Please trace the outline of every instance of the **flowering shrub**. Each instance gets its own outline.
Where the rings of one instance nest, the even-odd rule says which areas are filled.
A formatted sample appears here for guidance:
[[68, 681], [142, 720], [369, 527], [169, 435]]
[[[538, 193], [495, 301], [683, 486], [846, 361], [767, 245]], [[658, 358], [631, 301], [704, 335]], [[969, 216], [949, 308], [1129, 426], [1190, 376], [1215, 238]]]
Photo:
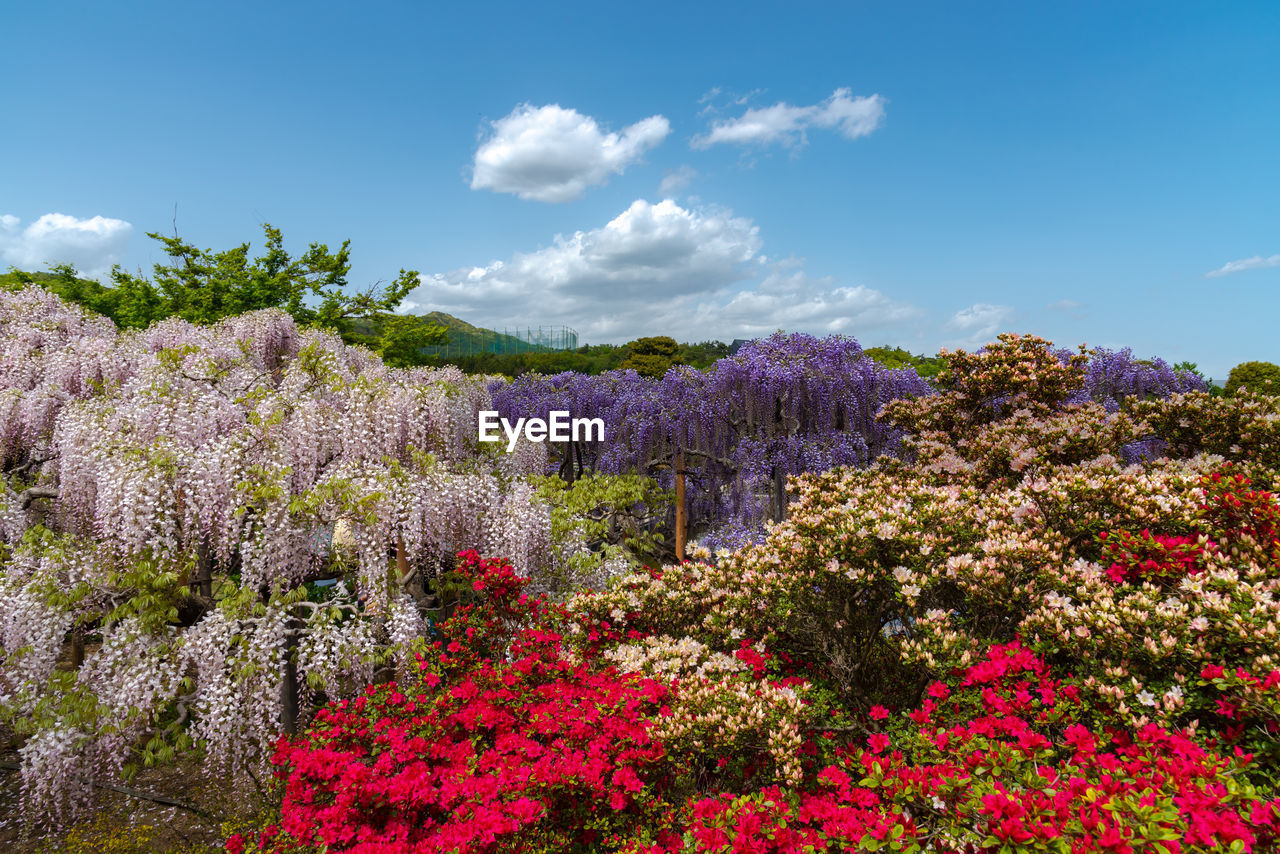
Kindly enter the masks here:
[[662, 775], [653, 770], [663, 755], [662, 746], [649, 735], [646, 713], [655, 714], [667, 692], [659, 683], [637, 677], [587, 672], [553, 656], [528, 654], [503, 667], [486, 663], [438, 692], [409, 694], [393, 683], [321, 713], [305, 741], [281, 745], [274, 761], [289, 765], [285, 808], [275, 845], [285, 850], [293, 843], [368, 850], [405, 851], [500, 851], [505, 841], [522, 833], [545, 851], [595, 850], [612, 835], [662, 822], [649, 796], [663, 785]]
[[1261, 768], [1260, 776], [1274, 788], [1280, 788], [1280, 731], [1280, 669], [1273, 669], [1260, 678], [1240, 667], [1230, 670], [1219, 665], [1206, 665], [1196, 683], [1216, 692], [1213, 711], [1208, 717], [1214, 735], [1210, 737], [1214, 742], [1239, 748], [1255, 756], [1255, 764]]
[[1201, 570], [1204, 552], [1215, 547], [1213, 541], [1188, 536], [1174, 537], [1153, 534], [1144, 528], [1137, 537], [1125, 531], [1100, 533], [1099, 538], [1105, 542], [1104, 555], [1113, 562], [1107, 571], [1107, 577], [1114, 582], [1145, 580], [1170, 580], [1176, 582]]
[[257, 841], [269, 850], [434, 851], [624, 850], [638, 852], [780, 852], [864, 850], [949, 851], [1135, 850], [1200, 851], [1235, 845], [1239, 851], [1263, 850], [1275, 843], [1280, 826], [1280, 802], [1235, 777], [1252, 759], [1238, 749], [1225, 756], [1196, 742], [1191, 733], [1147, 725], [1134, 732], [1093, 729], [1077, 721], [1084, 710], [1077, 687], [1054, 678], [1045, 662], [1015, 643], [998, 647], [949, 682], [932, 682], [921, 705], [904, 715], [875, 707], [865, 739], [808, 768], [803, 778], [742, 791], [703, 789], [673, 806], [680, 766], [667, 760], [661, 727], [670, 693], [654, 680], [586, 670], [557, 657], [552, 641], [508, 668], [489, 665], [431, 696], [411, 697], [390, 685], [326, 711], [306, 740], [282, 745], [276, 760], [289, 768], [283, 818]]
[[1203, 453], [1214, 454], [1247, 466], [1250, 478], [1271, 480], [1280, 469], [1280, 424], [1275, 417], [1276, 403], [1273, 397], [1243, 391], [1230, 398], [1213, 397], [1206, 392], [1186, 392], [1159, 399], [1135, 403], [1130, 409], [1130, 415], [1145, 422], [1163, 441], [1170, 456], [1185, 458]]
[[[1152, 709], [1134, 701], [1150, 689], [1130, 682], [1126, 664], [1098, 646], [1110, 644], [1125, 658], [1194, 645], [1207, 622], [1234, 638], [1193, 657], [1191, 669], [1170, 668], [1167, 656], [1153, 659], [1152, 669], [1168, 678], [1153, 695], [1159, 699], [1219, 651], [1253, 649], [1234, 664], [1268, 666], [1268, 644], [1247, 644], [1252, 631], [1267, 639], [1275, 599], [1264, 552], [1248, 526], [1201, 505], [1228, 499], [1207, 497], [1203, 479], [1223, 466], [1222, 457], [1205, 454], [1125, 466], [1122, 451], [1152, 429], [1135, 415], [1146, 403], [1116, 412], [1095, 404], [1071, 403], [1086, 381], [1076, 360], [1062, 358], [1037, 339], [1006, 336], [980, 354], [948, 354], [950, 369], [938, 378], [941, 394], [889, 404], [880, 416], [917, 430], [905, 439], [915, 456], [913, 464], [887, 462], [869, 470], [839, 469], [794, 479], [791, 514], [762, 545], [724, 558], [714, 567], [695, 564], [627, 577], [608, 592], [581, 597], [574, 605], [598, 644], [632, 633], [690, 636], [719, 649], [746, 635], [804, 664], [807, 674], [842, 693], [844, 702], [864, 710], [873, 703], [910, 704], [929, 679], [971, 663], [989, 644], [1007, 642], [1020, 633], [1045, 642], [1038, 648], [1067, 666], [1081, 662], [1129, 707]], [[1178, 596], [1190, 610], [1177, 631], [1167, 625], [1168, 597], [1137, 584], [1117, 588], [1105, 572], [1136, 578], [1153, 559], [1164, 589], [1194, 574], [1193, 585]], [[1261, 426], [1279, 420], [1246, 400], [1235, 405]], [[1259, 513], [1274, 513], [1274, 502], [1260, 494], [1247, 499]], [[1214, 574], [1201, 574], [1199, 552], [1215, 556]], [[1246, 551], [1261, 563], [1249, 570]]]
[[1213, 474], [1191, 492], [1199, 500], [1192, 534], [1172, 537], [1144, 531], [1136, 536], [1123, 531], [1099, 535], [1110, 565], [1081, 563], [1066, 568], [1056, 589], [1020, 624], [1024, 638], [1060, 666], [1075, 672], [1090, 702], [1090, 715], [1096, 721], [1139, 728], [1153, 721], [1165, 726], [1203, 724], [1222, 744], [1244, 744], [1257, 758], [1245, 772], [1251, 779], [1274, 782], [1280, 769], [1275, 751], [1262, 743], [1274, 739], [1265, 717], [1244, 726], [1223, 713], [1238, 708], [1245, 682], [1205, 681], [1205, 673], [1233, 672], [1267, 674], [1280, 667], [1280, 600], [1280, 563], [1276, 559], [1276, 502], [1269, 492], [1252, 489], [1244, 476]]
[[599, 672], [560, 654], [560, 636], [542, 624], [520, 628], [520, 623], [549, 615], [545, 601], [522, 593], [529, 580], [516, 576], [507, 561], [485, 560], [472, 552], [462, 554], [454, 578], [475, 593], [441, 627], [441, 634], [408, 682], [370, 687], [363, 696], [322, 709], [305, 738], [281, 742], [273, 758], [285, 777], [285, 807], [279, 824], [266, 829], [258, 843], [275, 851], [325, 845], [326, 850], [411, 851], [499, 851], [521, 840], [522, 850], [565, 851], [601, 850], [623, 835], [631, 838], [666, 821], [661, 793], [670, 786], [662, 744], [650, 734], [651, 721], [668, 708], [670, 689], [660, 681], [607, 669]]
[[866, 738], [864, 746], [845, 751], [804, 790], [767, 787], [746, 795], [727, 794], [695, 801], [681, 845], [653, 846], [646, 851], [777, 852], [864, 850], [939, 851], [1154, 851], [1269, 850], [1280, 834], [1280, 799], [1270, 799], [1232, 778], [1250, 759], [1238, 753], [1224, 757], [1199, 745], [1189, 734], [1148, 725], [1135, 733], [1094, 731], [1075, 721], [1082, 708], [1077, 688], [1050, 677], [1047, 664], [1016, 644], [991, 648], [985, 658], [948, 683], [933, 682], [922, 705]]

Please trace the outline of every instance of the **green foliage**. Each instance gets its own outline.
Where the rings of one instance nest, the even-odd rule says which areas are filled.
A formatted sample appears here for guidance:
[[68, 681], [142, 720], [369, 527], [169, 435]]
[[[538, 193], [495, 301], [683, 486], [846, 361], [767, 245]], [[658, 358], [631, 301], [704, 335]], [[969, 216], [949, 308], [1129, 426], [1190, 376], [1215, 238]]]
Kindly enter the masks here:
[[623, 369], [632, 369], [644, 376], [661, 378], [675, 362], [681, 345], [673, 339], [667, 336], [637, 338], [626, 345], [627, 357], [619, 366]]
[[575, 350], [540, 353], [478, 353], [470, 355], [428, 356], [423, 359], [424, 364], [438, 367], [453, 364], [468, 374], [501, 375], [512, 377], [535, 372], [550, 375], [567, 371], [596, 375], [615, 367], [620, 361], [621, 348], [613, 345], [583, 346]]
[[1189, 373], [1207, 381], [1203, 373], [1199, 371], [1197, 363], [1189, 361], [1181, 361], [1173, 364], [1173, 370], [1178, 374], [1185, 373]]
[[387, 364], [399, 367], [425, 365], [428, 359], [420, 353], [423, 348], [444, 343], [449, 335], [442, 326], [436, 325], [423, 318], [412, 315], [390, 314], [374, 325], [375, 335], [362, 335], [350, 330], [343, 334], [344, 342], [354, 344], [363, 344], [378, 353]]
[[109, 625], [132, 617], [136, 619], [141, 630], [149, 634], [162, 635], [168, 626], [178, 622], [180, 605], [187, 595], [186, 579], [191, 576], [192, 564], [190, 560], [181, 565], [167, 564], [145, 556], [108, 575], [109, 583], [118, 589], [132, 591], [130, 595], [103, 617], [103, 625]]
[[117, 287], [107, 287], [95, 281], [79, 277], [74, 267], [68, 264], [51, 265], [49, 272], [30, 273], [14, 269], [0, 278], [0, 286], [12, 291], [20, 290], [29, 283], [37, 285], [69, 301], [111, 318], [121, 328], [144, 328], [152, 322], [165, 316], [161, 295], [149, 286], [141, 287], [132, 281]]
[[[362, 343], [379, 352], [390, 365], [418, 364], [417, 348], [446, 341], [444, 328], [391, 313], [418, 283], [418, 271], [403, 269], [392, 283], [353, 294], [347, 292], [350, 263], [349, 240], [332, 253], [326, 244], [314, 243], [297, 259], [285, 250], [281, 230], [264, 223], [265, 253], [250, 260], [248, 242], [224, 251], [202, 250], [178, 238], [152, 232], [147, 235], [163, 244], [171, 263], [154, 265], [151, 279], [114, 267], [111, 272], [112, 287], [78, 277], [72, 265], [54, 265], [49, 273], [38, 275], [12, 270], [0, 283], [12, 289], [24, 282], [36, 283], [69, 300], [111, 318], [121, 328], [144, 328], [163, 318], [177, 316], [193, 323], [207, 324], [247, 312], [270, 308], [284, 309], [301, 325], [334, 329], [349, 343]], [[372, 337], [360, 334], [356, 320], [375, 323], [378, 333]]]
[[902, 348], [885, 346], [864, 349], [864, 354], [889, 369], [912, 368], [922, 377], [930, 379], [938, 375], [944, 366], [944, 362], [940, 357], [917, 356]]
[[730, 345], [719, 341], [707, 341], [694, 344], [681, 344], [676, 364], [684, 364], [700, 369], [708, 368], [720, 359], [730, 356]]
[[570, 484], [556, 476], [535, 477], [537, 495], [551, 506], [551, 541], [561, 547], [581, 549], [568, 557], [565, 593], [572, 593], [576, 584], [600, 575], [608, 564], [624, 566], [657, 565], [664, 537], [653, 529], [651, 521], [664, 519], [674, 497], [670, 491], [660, 488], [654, 480], [637, 475], [588, 474]]
[[1254, 393], [1275, 396], [1280, 394], [1280, 365], [1263, 361], [1252, 361], [1239, 364], [1231, 370], [1224, 390], [1226, 396], [1233, 396], [1238, 389], [1246, 387]]

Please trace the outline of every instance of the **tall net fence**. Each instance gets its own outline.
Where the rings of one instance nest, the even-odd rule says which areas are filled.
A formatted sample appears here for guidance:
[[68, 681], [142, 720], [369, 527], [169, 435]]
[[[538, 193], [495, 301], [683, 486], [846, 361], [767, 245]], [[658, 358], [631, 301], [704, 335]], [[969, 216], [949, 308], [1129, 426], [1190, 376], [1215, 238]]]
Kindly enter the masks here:
[[471, 331], [454, 329], [449, 330], [449, 343], [422, 348], [424, 355], [448, 357], [467, 356], [487, 353], [504, 354], [532, 353], [576, 349], [579, 345], [578, 331], [566, 326], [504, 327], [500, 329]]

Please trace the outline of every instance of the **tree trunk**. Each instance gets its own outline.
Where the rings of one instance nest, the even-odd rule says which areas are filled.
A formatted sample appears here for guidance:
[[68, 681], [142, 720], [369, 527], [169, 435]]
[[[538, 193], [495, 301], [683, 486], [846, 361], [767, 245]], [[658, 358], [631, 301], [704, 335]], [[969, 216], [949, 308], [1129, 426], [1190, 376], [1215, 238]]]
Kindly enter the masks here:
[[409, 565], [407, 557], [407, 553], [402, 533], [397, 535], [396, 550], [397, 580], [402, 583], [409, 576]]
[[298, 642], [297, 632], [299, 620], [290, 619], [284, 647], [284, 663], [282, 683], [280, 688], [281, 708], [281, 725], [284, 732], [290, 736], [296, 735], [299, 713], [299, 701], [297, 685], [297, 666], [295, 658]]

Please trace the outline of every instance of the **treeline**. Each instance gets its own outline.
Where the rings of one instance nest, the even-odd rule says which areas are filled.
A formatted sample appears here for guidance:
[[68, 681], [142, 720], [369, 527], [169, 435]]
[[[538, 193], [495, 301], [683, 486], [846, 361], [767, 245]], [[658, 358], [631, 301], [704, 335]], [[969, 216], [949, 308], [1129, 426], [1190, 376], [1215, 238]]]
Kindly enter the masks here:
[[616, 369], [634, 369], [645, 376], [661, 376], [670, 366], [686, 364], [703, 370], [730, 354], [730, 345], [719, 341], [709, 341], [693, 344], [680, 344], [670, 337], [662, 337], [644, 338], [621, 345], [605, 344], [587, 345], [570, 350], [508, 354], [486, 353], [457, 356], [424, 357], [422, 363], [433, 366], [455, 365], [467, 373], [499, 374], [514, 377], [529, 373], [554, 374], [569, 371], [593, 375]]

